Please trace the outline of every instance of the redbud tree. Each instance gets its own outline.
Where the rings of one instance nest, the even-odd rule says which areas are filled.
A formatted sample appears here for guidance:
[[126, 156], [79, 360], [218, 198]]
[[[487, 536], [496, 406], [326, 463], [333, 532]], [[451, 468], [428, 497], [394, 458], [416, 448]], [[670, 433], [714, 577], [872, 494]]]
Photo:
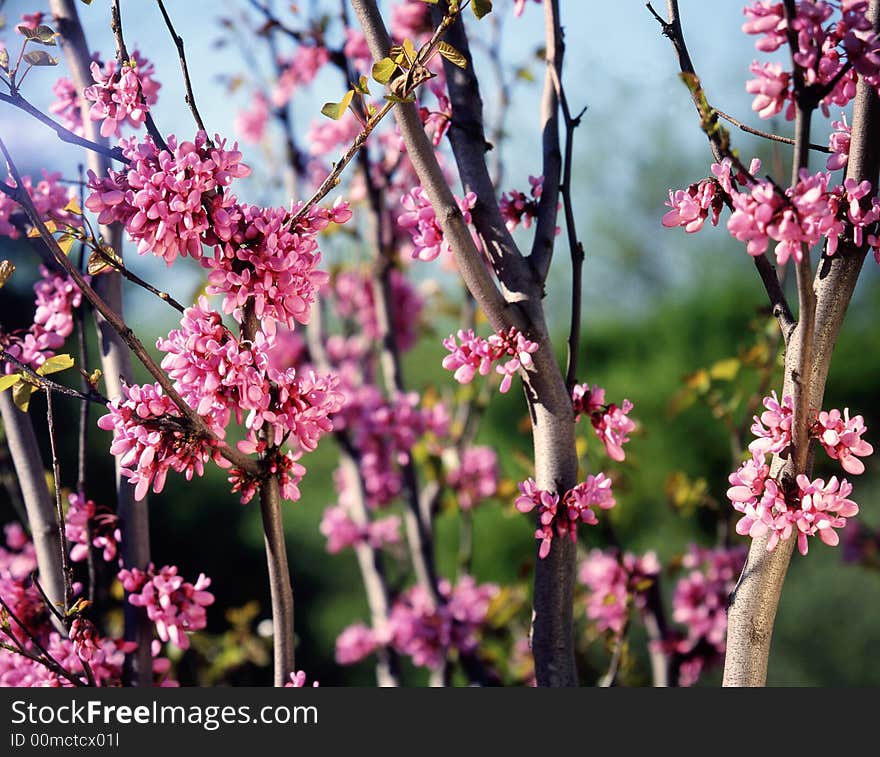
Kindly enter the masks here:
[[[641, 431], [625, 387], [603, 388], [579, 376], [585, 251], [574, 208], [574, 142], [582, 117], [563, 81], [565, 34], [560, 0], [406, 0], [385, 6], [366, 0], [278, 8], [253, 0], [222, 25], [240, 45], [248, 75], [235, 82], [250, 100], [228, 135], [211, 131], [202, 118], [185, 40], [162, 0], [141, 11], [166, 27], [177, 53], [185, 101], [166, 104], [150, 50], [131, 47], [120, 0], [112, 0], [107, 38], [87, 41], [80, 19], [90, 3], [54, 0], [8, 24], [0, 56], [0, 105], [82, 153], [87, 165], [80, 177], [65, 177], [48, 164], [39, 176], [23, 176], [0, 128], [5, 177], [0, 185], [0, 235], [24, 241], [16, 253], [37, 260], [33, 317], [24, 329], [0, 323], [0, 409], [23, 508], [0, 549], [0, 681], [15, 686], [175, 685], [181, 652], [198, 645], [223, 586], [152, 558], [148, 499], [181, 475], [195, 492], [212, 469], [223, 471], [230, 507], [259, 507], [271, 601], [269, 642], [275, 686], [318, 685], [296, 652], [296, 631], [310, 620], [293, 613], [298, 560], [288, 557], [283, 522], [288, 508], [307, 507], [310, 458], [319, 447], [333, 447], [335, 500], [319, 521], [328, 554], [354, 551], [368, 609], [334, 640], [338, 665], [372, 661], [378, 686], [406, 685], [413, 667], [427, 670], [431, 683], [579, 685], [575, 609], [607, 644], [608, 662], [599, 684], [619, 682], [634, 626], [643, 626], [652, 683], [687, 686], [723, 660], [726, 685], [764, 684], [776, 606], [794, 546], [806, 556], [814, 535], [831, 547], [860, 508], [850, 496], [872, 450], [862, 415], [822, 406], [832, 351], [866, 254], [880, 255], [877, 140], [880, 49], [878, 1], [750, 3], [743, 29], [769, 59], [752, 65], [747, 85], [757, 115], [794, 121], [793, 138], [757, 130], [715, 109], [688, 53], [677, 3], [653, 15], [672, 46], [714, 159], [706, 178], [657, 200], [657, 224], [693, 233], [720, 220], [753, 260], [775, 320], [743, 418], [729, 419], [733, 456], [725, 507], [716, 512], [718, 543], [693, 547], [666, 566], [654, 551], [635, 554], [616, 536], [609, 510], [627, 505], [619, 492], [629, 444]], [[500, 56], [499, 35], [526, 13], [544, 18], [542, 95], [530, 129], [540, 146], [528, 187], [504, 184], [505, 117], [518, 77]], [[473, 575], [473, 512], [496, 502], [535, 536], [529, 598]], [[487, 407], [508, 392], [521, 394], [533, 447], [516, 487], [501, 474], [509, 450], [476, 443]], [[149, 345], [126, 323], [122, 295], [133, 287], [148, 292], [156, 309], [175, 309], [176, 326]], [[792, 150], [790, 182], [737, 152], [723, 119]], [[408, 386], [404, 360], [426, 338], [442, 345], [441, 384], [421, 393]], [[115, 462], [115, 502], [96, 501], [88, 474], [88, 438], [97, 433]], [[76, 486], [63, 486], [61, 440], [71, 434], [56, 423], [60, 402], [78, 408]], [[461, 521], [456, 570], [440, 570], [436, 520], [450, 506]], [[187, 259], [200, 268], [203, 285], [191, 301], [179, 302], [161, 282]], [[566, 361], [559, 362], [546, 311], [555, 301], [570, 311]], [[811, 125], [852, 103], [852, 115], [833, 122], [828, 147], [811, 143]], [[171, 135], [162, 129], [161, 107], [190, 113], [190, 131]], [[319, 81], [326, 96], [328, 76], [338, 84], [318, 114], [304, 110]], [[826, 481], [811, 474], [819, 450], [841, 469]], [[255, 172], [280, 188], [278, 205], [245, 179]], [[548, 277], [555, 254], [571, 261], [564, 288]], [[48, 471], [34, 423], [38, 405], [46, 416]], [[454, 325], [447, 337], [428, 327], [441, 309]], [[501, 94], [484, 112], [481, 75]], [[131, 269], [138, 255], [155, 271], [151, 281]], [[810, 170], [811, 152], [823, 152], [827, 170]], [[774, 369], [779, 345], [785, 350], [782, 385]], [[583, 546], [588, 531], [599, 532], [604, 548]], [[89, 349], [88, 321], [97, 329], [98, 355]], [[4, 285], [17, 266], [2, 261]], [[477, 46], [491, 70], [479, 71]]]

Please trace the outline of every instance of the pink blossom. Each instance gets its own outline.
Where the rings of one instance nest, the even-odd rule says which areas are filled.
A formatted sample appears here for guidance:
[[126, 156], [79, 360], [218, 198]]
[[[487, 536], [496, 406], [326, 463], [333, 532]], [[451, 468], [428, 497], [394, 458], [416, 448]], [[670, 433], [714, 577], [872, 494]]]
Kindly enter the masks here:
[[[522, 15], [526, 5], [527, 0], [515, 0], [514, 5], [514, 13], [515, 17], [519, 17]], [[534, 0], [534, 2], [539, 3], [543, 2], [543, 0]]]
[[457, 503], [462, 510], [472, 510], [479, 502], [496, 494], [499, 480], [499, 468], [497, 454], [493, 448], [485, 446], [474, 446], [464, 450], [460, 457], [459, 465], [448, 472], [447, 481], [450, 487], [455, 493]]
[[801, 504], [799, 509], [792, 513], [791, 517], [797, 527], [798, 549], [805, 556], [808, 550], [807, 537], [818, 534], [821, 540], [829, 546], [836, 546], [839, 542], [839, 537], [835, 529], [845, 528], [847, 519], [858, 514], [859, 506], [847, 497], [852, 493], [852, 486], [844, 479], [838, 482], [837, 477], [832, 477], [827, 483], [822, 479], [811, 480], [802, 474], [797, 477], [797, 482]]
[[[353, 216], [347, 202], [337, 200], [331, 208], [313, 206], [299, 219], [294, 227], [290, 227], [290, 214], [282, 208], [265, 208], [247, 205], [233, 206], [225, 216], [227, 227], [215, 242], [214, 255], [202, 257], [201, 264], [210, 269], [208, 294], [223, 294], [223, 310], [241, 322], [245, 303], [252, 301], [255, 313], [267, 335], [273, 336], [277, 322], [292, 330], [299, 323], [307, 323], [318, 290], [330, 277], [318, 268], [321, 258], [316, 238], [317, 234], [331, 223], [343, 224]], [[296, 213], [302, 205], [297, 204], [289, 212]]]
[[687, 632], [685, 638], [674, 641], [674, 652], [683, 657], [689, 666], [681, 671], [680, 685], [693, 685], [702, 670], [720, 660], [726, 649], [727, 613], [729, 597], [745, 562], [746, 551], [743, 547], [711, 549], [691, 546], [682, 560], [682, 566], [689, 571], [676, 584], [673, 594], [673, 620], [685, 626]]
[[416, 40], [420, 35], [424, 35], [433, 31], [430, 15], [430, 8], [420, 0], [401, 0], [403, 1], [392, 5], [390, 27], [393, 38], [398, 41], [406, 39]]
[[[791, 75], [783, 69], [780, 64], [768, 63], [760, 64], [756, 61], [751, 64], [750, 69], [755, 78], [747, 82], [745, 91], [756, 96], [753, 101], [752, 108], [762, 119], [770, 118], [782, 112], [790, 96], [789, 88]], [[793, 116], [794, 107], [790, 102], [785, 116], [790, 120]]]
[[235, 118], [233, 127], [237, 135], [245, 142], [252, 144], [257, 144], [261, 142], [264, 136], [269, 117], [269, 103], [265, 94], [260, 91], [255, 92], [247, 109], [239, 112]]
[[94, 502], [77, 493], [71, 493], [68, 498], [69, 507], [65, 516], [65, 531], [68, 542], [72, 544], [70, 555], [74, 563], [87, 558], [90, 546], [102, 552], [103, 559], [108, 562], [116, 558], [122, 537], [118, 524], [120, 519], [108, 508], [103, 506], [99, 507]]
[[[290, 681], [284, 685], [286, 687], [305, 687], [307, 678], [305, 671], [300, 670], [290, 674]], [[318, 681], [313, 681], [312, 687], [319, 687], [320, 685]]]
[[[35, 184], [30, 176], [22, 176], [22, 184], [30, 197], [39, 216], [45, 221], [55, 222], [59, 227], [71, 226], [78, 228], [83, 225], [80, 217], [70, 212], [67, 207], [72, 196], [69, 190], [60, 184], [61, 174], [43, 171], [43, 178]], [[0, 235], [16, 239], [20, 236], [19, 226], [29, 225], [17, 202], [4, 193], [0, 193]], [[16, 187], [15, 181], [10, 177], [6, 177], [5, 184], [10, 187]], [[18, 218], [13, 220], [13, 214], [19, 214]]]
[[620, 634], [624, 629], [631, 606], [644, 607], [646, 592], [660, 571], [660, 565], [655, 552], [649, 552], [640, 557], [628, 552], [620, 558], [614, 550], [605, 551], [592, 549], [580, 566], [577, 580], [588, 588], [586, 610], [588, 618], [596, 623], [599, 630]]
[[791, 396], [786, 395], [780, 403], [774, 390], [770, 396], [764, 398], [763, 403], [766, 409], [760, 416], [754, 416], [754, 423], [751, 427], [751, 431], [757, 438], [749, 444], [749, 449], [754, 455], [777, 454], [782, 452], [790, 445], [791, 441], [793, 418], [793, 402]]
[[538, 206], [543, 186], [543, 177], [528, 176], [531, 186], [530, 197], [518, 190], [512, 190], [508, 193], [502, 194], [499, 205], [501, 214], [509, 231], [513, 231], [520, 223], [526, 229], [530, 228], [532, 221], [537, 215]]
[[282, 72], [271, 94], [272, 104], [277, 108], [286, 106], [295, 92], [302, 87], [312, 82], [320, 70], [330, 60], [330, 54], [325, 46], [317, 45], [300, 45], [292, 56], [279, 62], [282, 67]]
[[[26, 331], [4, 334], [0, 330], [0, 346], [12, 357], [34, 369], [38, 368], [62, 346], [65, 340], [73, 331], [73, 310], [81, 305], [81, 291], [72, 279], [59, 273], [50, 271], [42, 264], [39, 268], [41, 278], [34, 284], [35, 302], [35, 312], [33, 322]], [[7, 372], [15, 372], [15, 366], [7, 361], [4, 367]]]
[[577, 524], [597, 525], [598, 521], [592, 508], [609, 509], [614, 507], [616, 503], [611, 492], [611, 479], [600, 473], [594, 476], [589, 474], [586, 480], [564, 494], [561, 508], [559, 495], [538, 488], [536, 482], [530, 478], [518, 484], [520, 495], [514, 501], [516, 509], [523, 513], [529, 513], [537, 508], [538, 526], [534, 537], [540, 541], [539, 558], [543, 559], [549, 554], [554, 536], [563, 537], [567, 535], [574, 543], [577, 538]]
[[453, 371], [455, 380], [464, 384], [469, 383], [477, 373], [484, 376], [488, 373], [493, 363], [509, 357], [504, 363], [495, 366], [496, 372], [503, 376], [499, 391], [504, 394], [509, 390], [514, 374], [521, 369], [529, 369], [533, 364], [531, 356], [540, 347], [537, 343], [529, 341], [524, 335], [512, 326], [508, 332], [497, 332], [486, 339], [476, 336], [472, 330], [459, 330], [457, 336], [452, 335], [443, 341], [443, 346], [451, 353], [442, 360], [442, 365], [445, 369]]
[[457, 650], [462, 653], [472, 653], [477, 647], [479, 631], [485, 621], [491, 601], [500, 592], [496, 584], [477, 584], [473, 578], [465, 575], [454, 585], [443, 579], [438, 587], [442, 602], [437, 606], [422, 585], [415, 586], [403, 593], [394, 604], [389, 616], [388, 633], [391, 645], [399, 652], [410, 657], [415, 665], [436, 670], [442, 666], [450, 651]]
[[325, 509], [320, 526], [320, 531], [327, 539], [327, 553], [335, 554], [349, 547], [365, 543], [377, 549], [400, 542], [400, 518], [396, 515], [370, 521], [362, 525], [356, 524], [341, 506], [332, 506]]
[[151, 485], [154, 492], [159, 493], [163, 490], [169, 468], [184, 474], [188, 480], [204, 474], [204, 463], [211, 458], [220, 459], [214, 447], [208, 440], [194, 437], [175, 424], [174, 418], [180, 418], [179, 410], [164, 393], [160, 385], [156, 384], [124, 385], [121, 396], [108, 403], [109, 413], [98, 419], [97, 425], [102, 429], [114, 432], [110, 452], [119, 457], [123, 473], [135, 487], [135, 500], [143, 499]]
[[[382, 336], [379, 325], [380, 321], [374, 290], [377, 285], [369, 275], [359, 270], [346, 270], [337, 275], [334, 282], [334, 303], [337, 313], [344, 318], [353, 318], [366, 338], [376, 340]], [[424, 301], [405, 274], [397, 269], [392, 269], [388, 276], [393, 323], [389, 325], [399, 351], [406, 351], [414, 347], [418, 339], [418, 332]]]
[[859, 415], [850, 418], [848, 407], [842, 415], [839, 410], [823, 411], [819, 413], [814, 432], [830, 457], [839, 461], [844, 470], [848, 473], [858, 475], [865, 471], [864, 463], [858, 458], [873, 454], [873, 446], [861, 438], [866, 430], [863, 417]]
[[[301, 493], [298, 486], [307, 470], [298, 461], [303, 454], [290, 452], [283, 453], [277, 449], [272, 457], [264, 460], [267, 472], [278, 480], [281, 497], [286, 500], [295, 501], [300, 499]], [[240, 492], [240, 502], [244, 505], [251, 501], [258, 491], [262, 482], [261, 475], [254, 475], [240, 469], [233, 467], [229, 470], [228, 480], [232, 485], [231, 492]], [[266, 441], [262, 441], [250, 450], [262, 454], [266, 452]]]
[[828, 170], [837, 170], [843, 168], [847, 165], [850, 147], [851, 137], [851, 127], [847, 124], [846, 114], [842, 114], [841, 121], [832, 121], [831, 125], [833, 130], [829, 138], [829, 147], [833, 154], [827, 159], [827, 166]]
[[161, 256], [169, 266], [180, 255], [202, 258], [202, 244], [208, 231], [222, 239], [229, 236], [235, 202], [233, 194], [217, 192], [229, 186], [233, 180], [250, 174], [250, 169], [243, 164], [236, 143], [230, 151], [225, 149], [225, 141], [216, 136], [216, 145], [209, 144], [207, 133], [200, 131], [193, 142], [178, 143], [174, 135], [167, 137], [168, 150], [158, 150], [149, 136], [139, 143], [132, 138], [119, 141], [124, 155], [131, 163], [123, 173], [110, 170], [107, 177], [99, 178], [89, 171], [90, 196], [86, 199], [86, 207], [98, 215], [99, 223], [121, 222], [140, 253]]
[[55, 83], [52, 88], [56, 98], [48, 107], [49, 112], [58, 116], [59, 122], [70, 131], [79, 136], [84, 136], [84, 129], [79, 94], [73, 82], [68, 77], [60, 77]]
[[187, 633], [203, 629], [207, 625], [205, 608], [214, 603], [214, 596], [206, 590], [212, 581], [201, 573], [194, 584], [184, 581], [176, 566], [165, 566], [157, 571], [152, 563], [145, 572], [136, 568], [119, 570], [118, 578], [129, 595], [128, 600], [132, 605], [145, 608], [148, 616], [155, 625], [157, 634], [162, 641], [170, 642], [184, 651], [190, 647]]
[[350, 665], [361, 661], [374, 652], [380, 644], [373, 630], [361, 623], [348, 626], [337, 638], [335, 646], [335, 658], [337, 663], [341, 665]]
[[576, 422], [582, 413], [589, 416], [598, 438], [602, 441], [609, 456], [619, 462], [626, 458], [622, 445], [629, 441], [628, 434], [635, 430], [637, 424], [628, 416], [634, 405], [625, 398], [620, 407], [613, 403], [605, 405], [605, 390], [597, 386], [591, 388], [589, 384], [580, 384], [573, 388], [572, 397]]
[[102, 122], [100, 132], [102, 137], [119, 136], [121, 123], [126, 123], [138, 130], [144, 123], [151, 105], [156, 103], [161, 84], [152, 78], [155, 71], [153, 64], [134, 51], [130, 60], [124, 61], [119, 69], [115, 60], [108, 61], [103, 68], [96, 62], [91, 62], [91, 73], [95, 84], [86, 88], [83, 93], [84, 99], [93, 103], [88, 114], [92, 120]]
[[[402, 228], [409, 230], [414, 246], [412, 258], [427, 262], [434, 260], [442, 253], [446, 256], [452, 252], [448, 242], [444, 239], [442, 230], [436, 218], [435, 212], [421, 186], [416, 186], [400, 198], [405, 212], [398, 216], [397, 221]], [[470, 210], [476, 205], [477, 198], [473, 192], [468, 192], [464, 197], [456, 200], [464, 218], [465, 223], [470, 224], [471, 220]]]
[[350, 144], [362, 130], [362, 126], [352, 112], [348, 111], [340, 119], [334, 120], [323, 118], [312, 122], [305, 140], [309, 154], [315, 156], [323, 156], [332, 154], [337, 147]]
[[90, 661], [98, 649], [96, 641], [98, 635], [95, 626], [87, 619], [80, 617], [76, 617], [71, 624], [68, 635], [73, 647], [74, 652], [81, 660]]

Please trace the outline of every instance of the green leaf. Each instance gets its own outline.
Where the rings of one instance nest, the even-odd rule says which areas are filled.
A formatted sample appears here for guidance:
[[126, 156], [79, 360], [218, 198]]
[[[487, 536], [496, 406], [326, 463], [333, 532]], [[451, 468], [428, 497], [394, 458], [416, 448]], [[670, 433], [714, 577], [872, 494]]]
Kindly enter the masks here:
[[398, 67], [397, 63], [387, 56], [374, 64], [372, 68], [372, 76], [375, 81], [381, 84], [388, 84]]
[[90, 255], [87, 264], [87, 272], [91, 275], [96, 275], [108, 269], [114, 270], [115, 266], [112, 265], [111, 261], [117, 263], [120, 268], [122, 264], [122, 260], [111, 248], [104, 246], [102, 249], [104, 254], [102, 255], [97, 251], [93, 251]]
[[731, 381], [737, 374], [741, 365], [739, 358], [728, 358], [719, 361], [712, 365], [709, 370], [709, 374], [712, 379]]
[[344, 115], [350, 104], [354, 95], [354, 90], [349, 90], [343, 97], [341, 101], [337, 103], [329, 102], [325, 103], [321, 110], [322, 114], [334, 120], [338, 120]]
[[472, 0], [471, 6], [477, 19], [481, 19], [492, 11], [492, 0]]
[[16, 269], [14, 264], [7, 260], [2, 260], [0, 263], [0, 288], [2, 288], [8, 281]]
[[438, 0], [420, 0], [428, 4], [436, 4], [440, 1]]
[[414, 62], [416, 58], [417, 54], [416, 50], [413, 43], [409, 38], [405, 38], [402, 47], [407, 60], [410, 64]]
[[368, 86], [368, 80], [366, 76], [361, 76], [358, 81], [354, 86], [355, 90], [361, 94], [366, 95], [371, 95]]
[[54, 66], [58, 65], [58, 59], [50, 55], [45, 50], [34, 50], [27, 53], [23, 56], [25, 61], [26, 61], [32, 66]]
[[0, 376], [0, 391], [4, 391], [17, 384], [22, 378], [19, 373], [12, 374]]
[[8, 52], [5, 48], [0, 51], [0, 69], [8, 70], [8, 66], [9, 60]]
[[28, 412], [29, 402], [32, 395], [37, 389], [35, 385], [25, 381], [20, 381], [13, 386], [13, 403], [23, 412]]
[[410, 94], [408, 97], [402, 98], [392, 94], [390, 94], [385, 96], [385, 99], [390, 102], [397, 103], [409, 103], [414, 102], [416, 98], [414, 94]]
[[36, 371], [37, 375], [45, 376], [68, 369], [74, 365], [74, 359], [69, 354], [61, 354], [48, 358]]
[[40, 25], [32, 29], [25, 26], [19, 25], [16, 29], [29, 41], [52, 46], [56, 46], [55, 38], [59, 35], [51, 27], [44, 25]]
[[447, 42], [440, 41], [438, 45], [438, 50], [441, 55], [459, 68], [466, 69], [467, 63], [465, 56], [463, 55]]

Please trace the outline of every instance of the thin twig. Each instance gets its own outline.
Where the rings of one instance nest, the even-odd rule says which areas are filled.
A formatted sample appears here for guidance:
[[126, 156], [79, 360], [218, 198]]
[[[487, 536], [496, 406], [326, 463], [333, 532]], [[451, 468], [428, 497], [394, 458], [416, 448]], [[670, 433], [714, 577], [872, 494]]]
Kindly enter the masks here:
[[[197, 107], [188, 68], [185, 51], [184, 40], [176, 31], [162, 0], [156, 0], [157, 3], [169, 32], [177, 49], [180, 65], [184, 79], [186, 93], [185, 100], [199, 129], [207, 134], [207, 130]], [[210, 136], [207, 143], [211, 144]]]
[[153, 294], [171, 306], [180, 313], [184, 313], [185, 307], [168, 293], [155, 287], [128, 269], [119, 259], [115, 259], [99, 247], [95, 249], [96, 254], [107, 264], [129, 281]]
[[[756, 129], [747, 125], [728, 114], [715, 107], [713, 110], [720, 117], [738, 128], [744, 132], [773, 141], [791, 145], [796, 144], [794, 139]], [[833, 152], [829, 147], [813, 143], [810, 143], [808, 147], [812, 150], [829, 154]]]

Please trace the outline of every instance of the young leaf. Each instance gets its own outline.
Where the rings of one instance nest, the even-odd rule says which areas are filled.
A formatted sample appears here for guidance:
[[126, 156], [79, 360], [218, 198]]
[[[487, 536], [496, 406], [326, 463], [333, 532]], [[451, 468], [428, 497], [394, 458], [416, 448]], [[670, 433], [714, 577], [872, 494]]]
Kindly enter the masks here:
[[477, 19], [481, 19], [492, 11], [492, 0], [472, 0], [471, 6]]
[[20, 25], [18, 29], [28, 40], [42, 44], [52, 46], [56, 45], [55, 39], [58, 35], [51, 27], [44, 25], [40, 25], [33, 29], [28, 29]]
[[452, 63], [460, 68], [465, 69], [467, 66], [466, 58], [450, 44], [442, 41], [440, 41], [438, 45], [438, 50], [441, 55]]
[[396, 95], [390, 94], [385, 96], [385, 99], [390, 102], [397, 103], [407, 103], [414, 102], [416, 98], [414, 94], [410, 94], [409, 96], [402, 98]]
[[416, 50], [413, 43], [409, 38], [405, 38], [402, 45], [404, 54], [407, 60], [411, 65], [415, 60], [417, 55]]
[[15, 374], [4, 375], [0, 376], [0, 391], [4, 391], [8, 389], [18, 383], [22, 378], [20, 374], [14, 373]]
[[61, 354], [48, 358], [36, 371], [37, 375], [45, 376], [68, 369], [74, 365], [74, 359], [69, 354]]
[[397, 63], [387, 56], [374, 64], [372, 68], [372, 76], [375, 81], [381, 84], [388, 84], [398, 67]]
[[[97, 275], [108, 269], [113, 270], [114, 266], [109, 262], [112, 261], [120, 265], [123, 263], [121, 259], [112, 249], [104, 247], [102, 255], [94, 250], [90, 255], [87, 264], [87, 272], [91, 275]], [[111, 259], [108, 262], [107, 258]]]
[[364, 95], [371, 95], [368, 87], [368, 80], [366, 76], [361, 76], [358, 81], [354, 86], [356, 91]]
[[7, 72], [8, 68], [9, 59], [8, 52], [5, 48], [0, 51], [0, 68]]
[[[49, 220], [44, 222], [45, 227], [49, 233], [53, 233], [58, 229], [54, 221]], [[28, 231], [27, 236], [30, 238], [35, 238], [40, 237], [40, 230], [35, 227], [33, 227]]]
[[69, 255], [70, 251], [75, 240], [75, 237], [67, 233], [63, 233], [65, 234], [60, 235], [57, 240], [59, 247], [65, 255]]
[[66, 213], [67, 212], [71, 213], [75, 215], [82, 215], [82, 210], [77, 199], [75, 198], [71, 198], [63, 209]]
[[27, 412], [31, 395], [37, 390], [37, 386], [26, 381], [20, 381], [13, 386], [13, 403], [23, 412]]
[[34, 50], [24, 54], [24, 60], [32, 66], [54, 66], [58, 65], [58, 59], [53, 57], [43, 50]]
[[343, 97], [341, 101], [337, 103], [329, 102], [325, 103], [321, 110], [322, 114], [334, 120], [338, 120], [344, 115], [350, 104], [354, 95], [354, 90], [349, 90]]
[[14, 264], [7, 260], [2, 260], [0, 263], [0, 288], [2, 288], [8, 281], [16, 268]]

